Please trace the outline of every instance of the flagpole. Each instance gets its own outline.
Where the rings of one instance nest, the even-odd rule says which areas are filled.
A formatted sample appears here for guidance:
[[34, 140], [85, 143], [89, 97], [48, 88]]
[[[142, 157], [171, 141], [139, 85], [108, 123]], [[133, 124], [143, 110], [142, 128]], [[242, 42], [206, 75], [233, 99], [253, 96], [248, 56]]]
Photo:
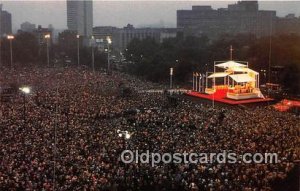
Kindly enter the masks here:
[[200, 93], [201, 91], [201, 83], [202, 75], [200, 73], [199, 80], [199, 88], [198, 89]]
[[202, 90], [201, 90], [203, 94], [204, 90], [204, 79], [205, 75], [203, 73], [202, 75], [202, 82], [201, 80], [202, 86]]
[[206, 80], [205, 84], [206, 82], [205, 87], [208, 87], [208, 81], [207, 80], [208, 72], [206, 72]]
[[193, 84], [193, 91], [194, 89], [194, 76], [195, 76], [193, 71], [193, 82], [192, 80]]
[[198, 78], [198, 74], [197, 71], [195, 76], [196, 78], [195, 82], [196, 84], [195, 91], [197, 91], [198, 87], [198, 80], [197, 76]]

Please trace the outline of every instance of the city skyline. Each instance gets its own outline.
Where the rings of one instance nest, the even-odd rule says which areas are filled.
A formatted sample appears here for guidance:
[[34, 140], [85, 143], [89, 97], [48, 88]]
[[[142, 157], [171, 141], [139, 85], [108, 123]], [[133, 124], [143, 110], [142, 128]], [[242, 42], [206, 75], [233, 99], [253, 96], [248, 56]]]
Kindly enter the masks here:
[[[176, 27], [176, 10], [184, 9], [188, 9], [193, 5], [212, 5], [213, 8], [225, 8], [229, 4], [235, 3], [237, 1], [219, 1], [215, 2], [203, 1], [190, 1], [186, 2], [178, 1], [165, 1], [161, 2], [153, 1], [148, 2], [142, 1], [94, 1], [93, 13], [94, 21], [94, 26], [110, 26], [123, 27], [130, 23], [137, 27], [149, 26], [156, 27], [154, 26], [165, 27]], [[67, 29], [67, 20], [66, 1], [2, 1], [3, 9], [11, 13], [12, 15], [13, 31], [15, 32], [20, 28], [20, 24], [26, 21], [38, 25], [47, 26], [51, 24], [57, 29]], [[298, 17], [300, 14], [300, 2], [269, 2], [259, 2], [259, 8], [265, 10], [276, 10], [278, 16], [282, 17], [290, 13], [294, 13]]]

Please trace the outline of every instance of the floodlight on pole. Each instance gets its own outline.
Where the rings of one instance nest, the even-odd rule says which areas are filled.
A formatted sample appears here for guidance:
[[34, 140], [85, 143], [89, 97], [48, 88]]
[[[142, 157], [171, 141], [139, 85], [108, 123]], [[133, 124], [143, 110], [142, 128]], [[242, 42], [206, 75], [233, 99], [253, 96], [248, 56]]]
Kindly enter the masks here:
[[77, 40], [77, 62], [78, 68], [80, 65], [80, 52], [79, 47], [80, 49], [79, 45], [80, 35], [77, 34], [76, 36]]
[[107, 63], [108, 61], [107, 68], [107, 73], [110, 74], [110, 66], [109, 51], [109, 47], [111, 43], [112, 45], [112, 41], [110, 37], [108, 35], [106, 39], [107, 41]]
[[170, 68], [170, 89], [172, 89], [173, 83], [173, 78], [172, 80], [173, 76], [173, 68]]
[[7, 38], [10, 42], [10, 50], [11, 64], [11, 70], [13, 67], [13, 58], [12, 45], [12, 41], [15, 37], [12, 35], [8, 35]]
[[92, 55], [92, 66], [93, 74], [95, 71], [95, 65], [94, 61], [95, 63], [94, 52], [94, 36], [91, 36], [91, 41]]
[[49, 40], [51, 37], [51, 35], [50, 34], [46, 34], [44, 37], [47, 41], [47, 60], [48, 68], [50, 65], [49, 52]]
[[26, 98], [25, 96], [31, 92], [30, 87], [25, 86], [18, 89], [23, 93], [23, 115], [24, 125], [26, 122], [26, 104], [25, 106], [26, 102]]

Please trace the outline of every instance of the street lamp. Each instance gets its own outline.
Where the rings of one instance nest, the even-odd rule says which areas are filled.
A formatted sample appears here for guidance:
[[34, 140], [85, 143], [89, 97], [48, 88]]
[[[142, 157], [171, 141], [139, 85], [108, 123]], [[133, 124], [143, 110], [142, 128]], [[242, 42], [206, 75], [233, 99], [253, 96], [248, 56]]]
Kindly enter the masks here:
[[1, 44], [2, 36], [0, 36], [0, 67], [2, 66], [2, 62], [1, 61], [2, 61], [1, 48]]
[[78, 61], [77, 65], [78, 63], [78, 69], [80, 65], [80, 57], [79, 44], [80, 35], [76, 35], [77, 41], [77, 57]]
[[48, 68], [50, 66], [49, 53], [49, 39], [51, 38], [50, 34], [47, 34], [44, 36], [47, 41], [47, 60]]
[[173, 83], [173, 78], [172, 80], [173, 74], [173, 68], [170, 68], [170, 89], [172, 89]]
[[267, 81], [266, 78], [266, 74], [267, 70], [261, 69], [262, 74], [263, 73], [264, 79], [265, 85]]
[[7, 38], [10, 42], [10, 55], [11, 59], [10, 57], [11, 61], [11, 71], [13, 68], [13, 58], [12, 45], [12, 41], [14, 38], [14, 36], [12, 35], [8, 35]]
[[94, 74], [95, 71], [94, 58], [94, 36], [91, 36], [91, 41], [92, 55], [92, 68]]
[[107, 73], [110, 74], [110, 66], [109, 51], [109, 45], [112, 44], [112, 41], [110, 37], [108, 35], [107, 37], [107, 57], [108, 63], [107, 68], [108, 66], [107, 71], [108, 69]]
[[[174, 88], [173, 87], [173, 74], [174, 68], [172, 68], [174, 67], [170, 68], [170, 89]], [[176, 64], [177, 67], [179, 60], [175, 60]]]
[[23, 117], [24, 123], [25, 125], [26, 117], [26, 108], [25, 103], [26, 99], [25, 101], [26, 97], [25, 96], [29, 94], [31, 92], [30, 87], [25, 86], [18, 89], [23, 93]]

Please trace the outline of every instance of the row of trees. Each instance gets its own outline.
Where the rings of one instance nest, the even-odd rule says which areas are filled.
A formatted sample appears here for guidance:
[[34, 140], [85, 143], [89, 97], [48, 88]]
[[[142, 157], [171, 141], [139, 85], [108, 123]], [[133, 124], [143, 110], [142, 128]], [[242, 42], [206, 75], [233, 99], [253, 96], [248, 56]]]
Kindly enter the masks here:
[[[20, 67], [24, 66], [33, 65], [47, 66], [47, 44], [39, 44], [37, 37], [32, 33], [27, 33], [18, 33], [12, 41], [13, 63], [14, 67]], [[52, 66], [56, 64], [64, 64], [66, 59], [71, 60], [73, 65], [77, 64], [77, 50], [78, 50], [76, 34], [66, 31], [59, 34], [58, 43], [52, 44], [52, 42], [49, 49], [50, 55], [50, 63]], [[2, 65], [9, 67], [10, 65], [10, 43], [8, 39], [3, 37], [1, 39], [1, 45], [0, 50], [1, 55], [0, 59]], [[80, 39], [80, 65], [92, 66], [92, 48], [88, 47], [82, 46], [82, 39]], [[107, 62], [107, 57], [105, 54], [101, 53], [94, 48], [95, 68], [105, 67], [104, 66]]]
[[94, 51], [95, 68], [97, 69], [101, 68], [105, 68], [107, 64], [107, 54], [103, 52], [97, 51], [97, 47], [93, 47], [83, 46], [83, 40], [84, 40], [81, 36], [78, 41], [76, 33], [67, 30], [59, 34], [58, 40], [58, 44], [54, 45], [55, 52], [60, 55], [60, 57], [67, 55], [72, 61], [73, 63], [77, 64], [78, 58], [78, 43], [79, 41], [80, 63], [81, 65], [85, 65], [89, 67], [92, 66], [92, 51]]
[[[175, 38], [166, 39], [163, 43], [159, 43], [149, 38], [142, 40], [134, 39], [128, 46], [125, 52], [126, 59], [130, 61], [126, 69], [129, 73], [157, 82], [165, 82], [168, 80], [169, 68], [173, 67], [175, 72], [175, 82], [185, 84], [191, 79], [192, 72], [204, 72], [213, 70], [213, 62], [217, 60], [229, 60], [230, 56], [229, 51], [231, 44], [234, 48], [233, 55], [233, 60], [244, 60], [249, 61], [250, 67], [257, 71], [265, 71], [269, 71], [269, 63], [273, 66], [285, 66], [283, 70], [270, 77], [272, 82], [279, 81], [293, 93], [299, 94], [300, 88], [300, 37], [295, 35], [288, 35], [259, 38], [249, 35], [241, 35], [233, 36], [225, 35], [213, 41], [204, 36], [200, 37], [185, 37], [179, 36]], [[35, 35], [30, 33], [18, 33], [12, 42], [14, 66], [38, 65], [47, 66], [47, 46], [39, 44]], [[64, 59], [69, 58], [75, 66], [77, 63], [77, 42], [76, 34], [66, 31], [59, 34], [58, 43], [50, 45], [50, 57], [51, 65], [60, 63], [64, 64]], [[10, 42], [5, 38], [1, 38], [1, 65], [10, 66]], [[80, 38], [80, 65], [92, 66], [92, 48], [83, 46]], [[95, 68], [106, 67], [107, 59], [107, 54], [94, 50]], [[268, 81], [270, 72], [266, 72], [266, 76], [261, 72], [261, 77], [262, 83]]]
[[242, 60], [249, 61], [250, 67], [257, 71], [268, 71], [261, 74], [262, 83], [269, 81], [269, 62], [271, 66], [284, 66], [283, 70], [276, 73], [271, 72], [270, 78], [272, 82], [280, 82], [293, 93], [300, 93], [300, 36], [292, 35], [266, 37], [264, 38], [257, 38], [251, 35], [241, 35], [233, 36], [225, 35], [216, 40], [211, 41], [206, 37], [180, 37], [167, 39], [162, 43], [158, 43], [149, 38], [142, 40], [135, 39], [129, 44], [125, 54], [127, 60], [131, 61], [126, 70], [135, 75], [157, 82], [168, 81], [169, 68], [173, 67], [176, 83], [186, 84], [192, 77], [192, 72], [200, 72], [213, 71], [213, 62], [219, 60], [230, 60], [230, 46], [233, 45], [233, 60]]
[[[21, 65], [25, 65], [37, 62], [39, 61], [45, 52], [46, 51], [42, 51], [38, 45], [38, 42], [36, 38], [33, 34], [29, 33], [21, 33], [23, 34], [16, 35], [14, 39], [12, 41], [12, 45], [13, 59], [14, 65], [20, 66]], [[10, 64], [10, 44], [9, 40], [3, 37], [0, 39], [1, 41], [1, 64], [5, 66], [9, 66]]]

